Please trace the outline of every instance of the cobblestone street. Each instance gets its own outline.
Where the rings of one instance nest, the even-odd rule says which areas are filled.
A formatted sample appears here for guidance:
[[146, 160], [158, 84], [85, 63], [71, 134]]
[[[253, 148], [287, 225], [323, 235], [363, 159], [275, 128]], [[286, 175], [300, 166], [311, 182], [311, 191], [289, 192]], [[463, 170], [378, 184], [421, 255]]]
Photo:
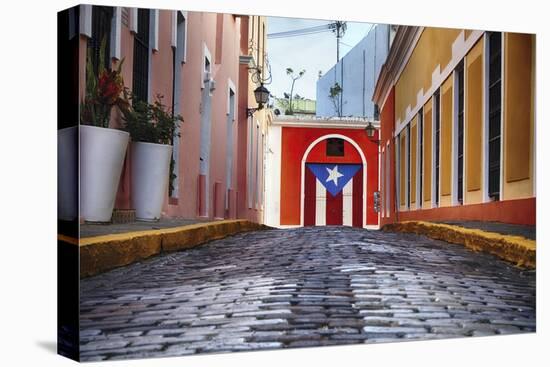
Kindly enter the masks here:
[[310, 227], [285, 230], [272, 230], [244, 233], [188, 250], [160, 256], [81, 281], [81, 358], [85, 361], [185, 355], [199, 353], [317, 346], [520, 333], [535, 331], [535, 272], [520, 270], [490, 255], [472, 252], [463, 247], [414, 235], [361, 230], [348, 227]]

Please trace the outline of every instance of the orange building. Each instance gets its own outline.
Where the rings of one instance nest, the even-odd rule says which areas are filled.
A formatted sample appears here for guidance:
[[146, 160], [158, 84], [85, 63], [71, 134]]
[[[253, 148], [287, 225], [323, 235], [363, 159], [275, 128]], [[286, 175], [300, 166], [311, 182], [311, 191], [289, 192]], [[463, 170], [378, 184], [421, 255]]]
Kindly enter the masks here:
[[528, 34], [440, 28], [399, 26], [387, 59], [378, 79], [373, 99], [381, 107], [381, 138], [380, 147], [381, 225], [397, 221], [414, 220], [442, 221], [449, 220], [479, 220], [533, 225], [536, 221], [535, 118], [535, 36]]

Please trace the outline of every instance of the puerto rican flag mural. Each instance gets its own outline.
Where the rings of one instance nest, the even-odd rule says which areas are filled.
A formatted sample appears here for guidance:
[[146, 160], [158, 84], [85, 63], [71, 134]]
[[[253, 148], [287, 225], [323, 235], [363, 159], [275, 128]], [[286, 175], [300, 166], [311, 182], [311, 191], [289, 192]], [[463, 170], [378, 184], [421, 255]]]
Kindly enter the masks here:
[[362, 227], [363, 221], [363, 168], [361, 164], [308, 163], [305, 170], [304, 195], [304, 226], [338, 225]]

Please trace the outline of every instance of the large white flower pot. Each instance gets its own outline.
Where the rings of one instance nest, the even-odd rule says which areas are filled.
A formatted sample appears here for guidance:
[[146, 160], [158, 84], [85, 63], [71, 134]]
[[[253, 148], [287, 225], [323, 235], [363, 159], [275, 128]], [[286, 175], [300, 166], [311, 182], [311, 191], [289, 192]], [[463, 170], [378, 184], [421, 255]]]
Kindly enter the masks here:
[[132, 142], [131, 167], [131, 189], [132, 205], [136, 212], [136, 219], [144, 221], [155, 221], [160, 219], [163, 204], [167, 194], [169, 179], [169, 173], [172, 150], [172, 145], [166, 145], [140, 142]]
[[110, 222], [123, 165], [130, 134], [120, 130], [84, 125], [80, 125], [80, 215], [84, 220], [94, 222]]
[[58, 205], [58, 219], [68, 221], [76, 220], [78, 216], [78, 126], [71, 127], [58, 130], [57, 164], [58, 174], [58, 197], [57, 201]]

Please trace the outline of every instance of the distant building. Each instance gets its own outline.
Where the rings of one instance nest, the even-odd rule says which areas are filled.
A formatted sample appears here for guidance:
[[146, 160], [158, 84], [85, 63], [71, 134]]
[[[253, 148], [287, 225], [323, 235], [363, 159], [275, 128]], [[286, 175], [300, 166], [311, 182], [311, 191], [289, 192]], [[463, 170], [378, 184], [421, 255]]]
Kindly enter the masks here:
[[[292, 109], [293, 115], [298, 116], [314, 116], [316, 112], [316, 101], [309, 99], [292, 99]], [[279, 113], [281, 115], [287, 115], [289, 111], [288, 100], [283, 98], [274, 98], [274, 104], [273, 109], [275, 114]]]
[[[372, 95], [380, 70], [386, 59], [393, 33], [390, 29], [394, 29], [389, 25], [380, 25], [374, 26], [366, 36], [317, 81], [316, 97], [317, 103], [316, 116], [323, 117], [332, 117], [337, 116], [375, 118], [375, 106], [372, 100]], [[329, 97], [330, 89], [337, 83], [343, 90], [334, 101]]]
[[274, 117], [268, 126], [265, 169], [266, 178], [265, 183], [266, 206], [264, 223], [270, 226], [282, 228], [305, 226], [341, 225], [363, 228], [378, 228], [378, 206], [376, 198], [378, 189], [378, 158], [377, 131], [374, 137], [369, 138], [365, 130], [369, 122], [378, 128], [378, 123], [359, 118], [321, 118], [278, 115]]

